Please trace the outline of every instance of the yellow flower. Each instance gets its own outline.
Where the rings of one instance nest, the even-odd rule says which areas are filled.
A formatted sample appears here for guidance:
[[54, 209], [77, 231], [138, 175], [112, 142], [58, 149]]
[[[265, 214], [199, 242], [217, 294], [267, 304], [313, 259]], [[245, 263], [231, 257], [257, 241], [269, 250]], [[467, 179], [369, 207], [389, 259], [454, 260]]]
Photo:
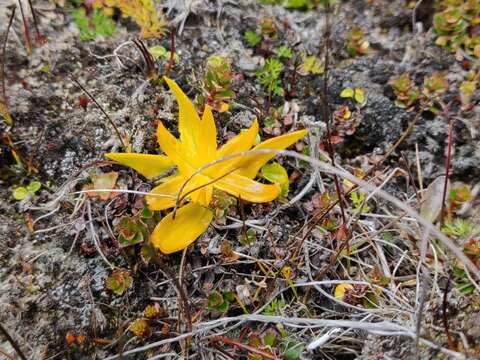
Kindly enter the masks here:
[[150, 180], [159, 176], [175, 166], [176, 170], [175, 174], [164, 178], [161, 184], [152, 189], [151, 194], [159, 194], [165, 197], [146, 196], [147, 206], [152, 210], [162, 210], [175, 207], [178, 199], [186, 199], [188, 203], [179, 207], [175, 213], [171, 212], [159, 222], [151, 235], [152, 244], [166, 254], [184, 249], [199, 237], [207, 229], [213, 218], [213, 213], [208, 207], [212, 199], [213, 189], [215, 188], [247, 201], [259, 203], [268, 202], [276, 199], [282, 190], [278, 184], [264, 184], [253, 180], [262, 166], [275, 156], [274, 152], [235, 157], [215, 164], [192, 176], [200, 168], [223, 157], [250, 150], [265, 149], [283, 149], [293, 144], [306, 134], [306, 130], [297, 131], [273, 138], [263, 142], [252, 148], [260, 126], [256, 120], [249, 129], [241, 133], [217, 149], [215, 122], [211, 108], [207, 106], [201, 120], [193, 104], [176, 83], [165, 77], [165, 80], [174, 94], [179, 106], [179, 126], [180, 139], [175, 138], [161, 122], [158, 127], [157, 138], [161, 149], [165, 155], [156, 155], [132, 153], [108, 153], [107, 157], [121, 164], [132, 168]]

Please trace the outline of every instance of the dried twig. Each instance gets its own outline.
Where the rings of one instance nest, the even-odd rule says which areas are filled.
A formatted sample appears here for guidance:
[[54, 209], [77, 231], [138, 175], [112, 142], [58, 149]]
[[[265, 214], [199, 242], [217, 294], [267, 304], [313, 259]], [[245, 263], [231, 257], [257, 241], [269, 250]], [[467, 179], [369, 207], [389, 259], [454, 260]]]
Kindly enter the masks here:
[[451, 157], [453, 144], [453, 119], [451, 118], [449, 122], [449, 134], [447, 152], [445, 163], [445, 180], [443, 189], [442, 198], [440, 217], [440, 225], [443, 225], [445, 212], [445, 204], [450, 174]]
[[11, 13], [3, 41], [2, 48], [2, 60], [0, 64], [1, 68], [0, 70], [1, 88], [3, 100], [8, 109], [8, 102], [6, 92], [5, 78], [6, 78], [5, 72], [6, 52], [6, 48], [8, 37], [9, 31], [13, 22], [14, 16], [15, 16], [16, 6], [14, 6]]
[[32, 47], [29, 32], [28, 21], [26, 17], [25, 16], [21, 0], [18, 0], [18, 4], [20, 9], [22, 19], [24, 27], [24, 34], [26, 45], [27, 51], [29, 55], [32, 53]]
[[[326, 125], [327, 137], [327, 147], [332, 166], [335, 167], [335, 155], [333, 146], [331, 142], [331, 117], [328, 98], [329, 65], [330, 37], [331, 30], [330, 19], [330, 1], [327, 1], [325, 8], [325, 18], [324, 45], [325, 57], [324, 64], [323, 89], [321, 93], [323, 119]], [[340, 207], [343, 224], [346, 224], [346, 218], [344, 206], [344, 195], [337, 176], [333, 176], [338, 199], [338, 203]], [[346, 241], [348, 241], [348, 237], [346, 237]]]
[[170, 32], [170, 55], [169, 62], [167, 68], [165, 72], [165, 76], [168, 77], [172, 68], [173, 68], [174, 63], [175, 45], [175, 29], [173, 26]]

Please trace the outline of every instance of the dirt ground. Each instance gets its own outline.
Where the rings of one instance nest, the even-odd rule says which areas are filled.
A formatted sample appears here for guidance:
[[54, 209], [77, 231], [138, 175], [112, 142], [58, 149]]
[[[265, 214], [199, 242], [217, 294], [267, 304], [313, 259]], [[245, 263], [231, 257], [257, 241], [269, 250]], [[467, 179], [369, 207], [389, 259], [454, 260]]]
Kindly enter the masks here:
[[[348, 198], [348, 227], [329, 229], [326, 220], [338, 223], [342, 217], [338, 204], [322, 221], [322, 187], [335, 197], [334, 177], [322, 173], [320, 182], [312, 165], [291, 157], [277, 158], [291, 176], [288, 200], [264, 204], [237, 204], [226, 208], [225, 213], [185, 252], [163, 257], [164, 264], [184, 285], [194, 326], [189, 331], [174, 282], [156, 263], [143, 261], [139, 246], [120, 247], [115, 228], [121, 217], [138, 213], [144, 207], [142, 195], [119, 193], [106, 200], [79, 193], [96, 173], [118, 172], [116, 188], [148, 192], [154, 184], [134, 172], [106, 161], [104, 153], [124, 150], [113, 127], [98, 107], [79, 89], [76, 80], [94, 97], [123, 134], [128, 134], [133, 152], [158, 153], [155, 119], [160, 119], [176, 134], [178, 108], [168, 88], [147, 78], [145, 62], [132, 40], [140, 35], [134, 22], [117, 16], [115, 33], [84, 42], [72, 17], [74, 3], [34, 1], [39, 30], [46, 40], [42, 45], [34, 41], [36, 34], [30, 18], [31, 54], [27, 51], [19, 8], [9, 32], [4, 58], [5, 90], [14, 126], [0, 121], [0, 323], [16, 341], [28, 359], [112, 359], [119, 354], [127, 359], [193, 358], [197, 359], [411, 359], [478, 358], [480, 351], [480, 301], [478, 287], [468, 294], [459, 292], [454, 274], [455, 256], [432, 235], [427, 257], [429, 275], [423, 284], [417, 273], [423, 230], [420, 222], [380, 196], [369, 198], [369, 213], [359, 215]], [[342, 106], [350, 106], [352, 118], [332, 124], [336, 165], [357, 176], [381, 159], [382, 163], [367, 181], [420, 212], [420, 193], [444, 174], [450, 122], [453, 118], [452, 183], [468, 186], [472, 193], [460, 214], [478, 228], [468, 240], [478, 239], [480, 171], [480, 93], [474, 92], [468, 108], [461, 107], [459, 88], [469, 72], [479, 70], [478, 60], [461, 59], [437, 45], [431, 19], [435, 12], [434, 1], [422, 0], [416, 10], [416, 29], [412, 32], [412, 2], [401, 0], [349, 0], [334, 5], [331, 13], [327, 104], [334, 117]], [[305, 127], [310, 135], [290, 149], [328, 161], [328, 143], [322, 94], [326, 74], [301, 74], [297, 66], [302, 52], [325, 59], [325, 9], [293, 10], [280, 5], [265, 5], [253, 0], [181, 0], [156, 2], [157, 7], [174, 29], [175, 54], [179, 55], [169, 74], [192, 100], [199, 95], [206, 62], [212, 55], [228, 58], [232, 66], [234, 97], [227, 112], [214, 112], [220, 144], [259, 119], [262, 139]], [[449, 85], [442, 98], [448, 109], [438, 113], [397, 106], [392, 80], [407, 72], [418, 87], [434, 72], [442, 72]], [[282, 44], [292, 48], [294, 60], [286, 61], [281, 80], [283, 96], [271, 96], [255, 74]], [[356, 25], [364, 29], [369, 48], [365, 55], [349, 56], [347, 34]], [[113, 271], [111, 265], [129, 272], [133, 284], [119, 296], [105, 285]], [[253, 48], [244, 40], [245, 31], [259, 31], [268, 18], [277, 34]], [[333, 295], [338, 283], [357, 282], [352, 298], [341, 302]], [[39, 181], [42, 188], [21, 201], [13, 199], [13, 189]], [[5, 36], [12, 3], [0, 0], [0, 33]], [[364, 105], [340, 95], [345, 88], [364, 89], [366, 100]], [[231, 296], [226, 311], [211, 308], [211, 293]], [[142, 40], [148, 46], [172, 47], [169, 33], [162, 37]], [[148, 329], [140, 335], [131, 331], [134, 320], [147, 318]], [[423, 317], [417, 354], [415, 322], [421, 305]], [[159, 58], [154, 69], [162, 76], [169, 66], [169, 58]], [[0, 348], [3, 353], [16, 354], [11, 344], [2, 334]], [[240, 242], [247, 226], [256, 237], [251, 244]], [[350, 248], [334, 256], [345, 236], [350, 236]], [[403, 141], [387, 159], [382, 158], [398, 140]], [[148, 305], [157, 309], [153, 319], [144, 314]], [[374, 307], [364, 304], [369, 295], [374, 298]], [[451, 240], [461, 249], [463, 244], [454, 235]], [[266, 334], [273, 334], [274, 344], [267, 343]], [[287, 203], [307, 189], [293, 205]], [[14, 154], [21, 155], [23, 166], [19, 166]], [[31, 19], [26, 0], [22, 5]]]

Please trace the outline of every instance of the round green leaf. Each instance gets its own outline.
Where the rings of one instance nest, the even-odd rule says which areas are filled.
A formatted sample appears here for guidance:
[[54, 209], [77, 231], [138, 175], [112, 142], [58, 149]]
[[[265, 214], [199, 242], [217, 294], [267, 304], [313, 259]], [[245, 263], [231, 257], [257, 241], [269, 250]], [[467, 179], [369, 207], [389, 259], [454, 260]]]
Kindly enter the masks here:
[[31, 193], [33, 194], [37, 192], [41, 187], [41, 183], [37, 181], [33, 181], [27, 186], [27, 190]]
[[19, 188], [15, 188], [12, 192], [12, 194], [15, 200], [24, 200], [29, 194], [28, 190], [24, 187], [17, 187]]
[[365, 93], [364, 89], [360, 88], [356, 89], [355, 88], [355, 92], [354, 97], [356, 102], [360, 105], [364, 105], [366, 101], [365, 94]]
[[352, 88], [348, 87], [341, 91], [340, 96], [342, 98], [350, 98], [354, 96], [354, 90]]
[[288, 174], [286, 170], [283, 166], [276, 162], [272, 162], [263, 166], [261, 169], [261, 175], [270, 182], [278, 184], [282, 188], [282, 192], [288, 192], [289, 186], [289, 179]]

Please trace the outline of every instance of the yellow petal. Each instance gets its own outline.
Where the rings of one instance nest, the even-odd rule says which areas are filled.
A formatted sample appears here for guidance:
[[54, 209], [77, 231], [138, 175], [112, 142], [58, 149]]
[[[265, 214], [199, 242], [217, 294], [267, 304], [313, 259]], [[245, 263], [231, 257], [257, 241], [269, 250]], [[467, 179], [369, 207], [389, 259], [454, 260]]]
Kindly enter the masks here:
[[109, 159], [113, 160], [122, 165], [127, 166], [135, 170], [142, 175], [149, 179], [159, 176], [175, 165], [167, 156], [162, 155], [158, 155], [134, 153], [109, 153], [105, 155]]
[[200, 150], [197, 155], [198, 157], [199, 163], [204, 164], [211, 162], [214, 158], [216, 151], [217, 146], [216, 139], [216, 127], [211, 107], [207, 105], [205, 108], [202, 118], [200, 126], [200, 130], [199, 147]]
[[157, 137], [160, 147], [165, 154], [170, 158], [172, 162], [176, 164], [180, 172], [186, 173], [191, 171], [190, 159], [191, 155], [188, 151], [186, 151], [182, 145], [164, 126], [160, 121], [159, 123], [157, 133]]
[[271, 201], [278, 197], [282, 189], [276, 184], [270, 184], [266, 185], [235, 173], [233, 173], [213, 183], [215, 187], [236, 197], [252, 202], [262, 203]]
[[168, 181], [161, 184], [157, 186], [150, 191], [151, 194], [159, 194], [171, 196], [171, 197], [150, 196], [146, 196], [146, 201], [148, 206], [150, 210], [163, 210], [175, 206], [179, 190], [185, 181], [185, 178], [181, 176], [176, 176]]
[[[250, 128], [231, 139], [219, 149], [216, 151], [216, 159], [221, 159], [219, 158], [249, 150], [253, 145], [258, 133], [259, 127], [258, 122], [256, 119]], [[217, 178], [227, 173], [237, 167], [243, 162], [244, 157], [239, 156], [228, 160], [222, 161], [208, 168], [205, 173], [213, 178]]]
[[343, 299], [347, 290], [352, 290], [354, 289], [353, 285], [345, 283], [346, 284], [342, 283], [336, 286], [334, 293], [334, 297], [338, 299]]
[[249, 150], [253, 145], [259, 129], [258, 120], [257, 122], [256, 118], [251, 127], [246, 131], [241, 132], [240, 134], [231, 139], [220, 148], [217, 152], [217, 158], [219, 158], [233, 154]]
[[[261, 143], [254, 147], [252, 150], [269, 149], [281, 150], [286, 148], [293, 144], [307, 134], [307, 130], [300, 130], [272, 138]], [[256, 176], [261, 167], [271, 159], [276, 156], [276, 153], [267, 153], [265, 154], [249, 155], [245, 157], [240, 168], [237, 173], [252, 179]]]
[[162, 253], [168, 254], [182, 250], [188, 246], [198, 238], [201, 234], [205, 232], [212, 220], [213, 216], [212, 211], [202, 206], [195, 203], [190, 203], [177, 210], [175, 218], [173, 220], [173, 212], [169, 213], [155, 228], [150, 239], [152, 243], [155, 247], [159, 248]]
[[179, 124], [180, 140], [184, 146], [192, 151], [203, 150], [199, 148], [199, 140], [201, 135], [200, 130], [200, 119], [196, 110], [193, 104], [190, 100], [176, 83], [170, 79], [164, 76], [164, 79], [174, 94], [178, 103], [179, 109]]

